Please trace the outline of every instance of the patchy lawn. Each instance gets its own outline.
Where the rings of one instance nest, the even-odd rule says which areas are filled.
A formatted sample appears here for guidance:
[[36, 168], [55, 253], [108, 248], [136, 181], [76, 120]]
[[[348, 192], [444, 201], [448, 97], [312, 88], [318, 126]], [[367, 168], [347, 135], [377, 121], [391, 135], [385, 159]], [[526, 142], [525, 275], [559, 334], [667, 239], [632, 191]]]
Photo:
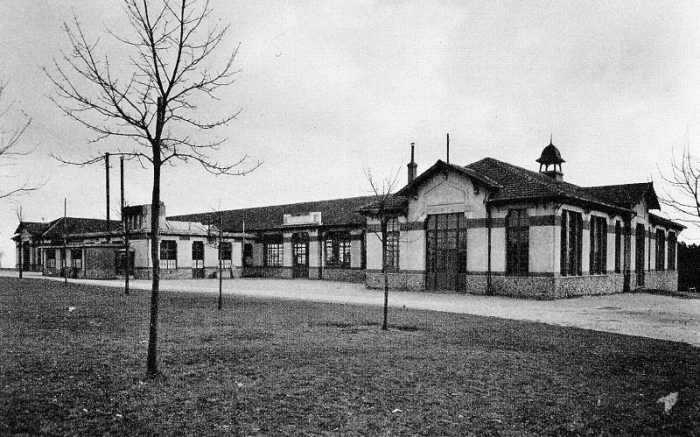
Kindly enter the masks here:
[[[442, 435], [700, 435], [700, 349], [683, 344], [540, 324], [465, 315], [390, 309], [390, 332], [380, 332], [381, 308], [226, 297], [224, 311], [216, 311], [216, 296], [162, 292], [159, 361], [164, 377], [153, 381], [144, 378], [148, 323], [148, 292], [136, 291], [124, 297], [119, 290], [37, 280], [0, 278], [0, 434], [95, 435]], [[657, 398], [679, 391], [678, 403], [665, 415]]]

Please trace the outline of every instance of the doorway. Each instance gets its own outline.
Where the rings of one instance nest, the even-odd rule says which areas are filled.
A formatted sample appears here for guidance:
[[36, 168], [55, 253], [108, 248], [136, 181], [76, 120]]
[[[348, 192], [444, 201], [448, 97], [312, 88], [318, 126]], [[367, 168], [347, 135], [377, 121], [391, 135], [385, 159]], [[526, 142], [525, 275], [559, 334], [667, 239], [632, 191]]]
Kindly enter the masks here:
[[293, 258], [292, 274], [293, 278], [309, 278], [309, 261], [308, 257], [309, 239], [308, 233], [294, 233], [292, 236], [292, 260]]
[[465, 286], [466, 260], [466, 221], [463, 213], [452, 213], [448, 214], [428, 215], [426, 222], [426, 284], [428, 290], [451, 290], [455, 291], [464, 290]]
[[645, 252], [645, 229], [643, 224], [637, 224], [636, 228], [635, 243], [635, 266], [637, 283], [636, 286], [639, 287], [644, 286], [645, 278], [644, 268]]
[[204, 242], [200, 241], [194, 241], [192, 244], [192, 259], [193, 279], [201, 279], [205, 277], [204, 260]]

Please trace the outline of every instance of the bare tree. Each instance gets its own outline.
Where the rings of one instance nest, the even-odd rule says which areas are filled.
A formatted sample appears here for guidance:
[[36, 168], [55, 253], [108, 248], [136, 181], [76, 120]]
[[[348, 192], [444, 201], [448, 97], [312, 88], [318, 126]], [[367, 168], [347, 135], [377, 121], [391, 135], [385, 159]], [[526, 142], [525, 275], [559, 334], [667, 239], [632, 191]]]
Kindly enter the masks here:
[[674, 153], [672, 160], [670, 175], [666, 176], [660, 171], [662, 177], [666, 184], [664, 191], [659, 200], [664, 204], [679, 212], [683, 216], [678, 220], [699, 225], [700, 225], [700, 160], [691, 155], [686, 145], [679, 160]]
[[389, 285], [388, 277], [389, 269], [388, 245], [391, 232], [395, 232], [395, 229], [389, 229], [390, 226], [397, 224], [398, 217], [406, 215], [405, 204], [407, 199], [400, 197], [394, 196], [393, 193], [397, 185], [399, 172], [398, 171], [389, 178], [384, 178], [379, 181], [374, 178], [369, 169], [365, 169], [365, 175], [368, 182], [374, 195], [375, 199], [372, 203], [358, 210], [363, 216], [379, 221], [379, 231], [373, 230], [373, 232], [381, 242], [382, 248], [382, 272], [384, 284], [384, 301], [382, 330], [388, 330], [388, 307]]
[[[124, 0], [125, 10], [131, 25], [131, 34], [124, 36], [108, 31], [130, 54], [127, 68], [117, 62], [110, 62], [110, 55], [101, 55], [98, 50], [98, 40], [92, 40], [86, 35], [78, 18], [74, 16], [71, 24], [63, 23], [73, 50], [44, 70], [57, 89], [57, 95], [50, 98], [65, 115], [96, 133], [93, 143], [111, 137], [129, 141], [130, 149], [119, 149], [111, 154], [138, 159], [142, 163], [150, 163], [153, 173], [151, 229], [151, 257], [153, 265], [147, 369], [148, 376], [157, 376], [157, 337], [160, 269], [159, 264], [159, 222], [161, 191], [161, 172], [164, 164], [193, 161], [214, 175], [243, 175], [257, 168], [261, 163], [247, 165], [247, 155], [231, 163], [220, 163], [209, 154], [225, 144], [225, 139], [203, 140], [192, 135], [191, 131], [208, 131], [225, 125], [236, 117], [240, 111], [212, 120], [199, 120], [197, 102], [202, 98], [216, 98], [215, 93], [233, 82], [238, 71], [233, 66], [238, 49], [227, 55], [218, 67], [212, 65], [230, 27], [206, 27], [212, 17], [212, 11], [207, 0]], [[61, 161], [77, 165], [93, 164], [102, 161], [101, 153], [89, 159], [72, 161], [57, 157]]]
[[[25, 156], [32, 152], [34, 148], [28, 150], [21, 147], [21, 139], [25, 132], [32, 122], [31, 118], [22, 112], [26, 119], [18, 125], [14, 125], [6, 122], [8, 116], [10, 111], [15, 109], [13, 102], [0, 107], [0, 157], [2, 160], [0, 164], [4, 167], [11, 165], [11, 160], [20, 156]], [[33, 184], [27, 179], [18, 186], [10, 187], [6, 184], [2, 184], [3, 188], [0, 191], [0, 199], [8, 198], [14, 195], [25, 193], [39, 189], [43, 184]], [[7, 83], [0, 82], [0, 103], [4, 97]], [[16, 175], [3, 175], [1, 176], [11, 178], [16, 177]]]

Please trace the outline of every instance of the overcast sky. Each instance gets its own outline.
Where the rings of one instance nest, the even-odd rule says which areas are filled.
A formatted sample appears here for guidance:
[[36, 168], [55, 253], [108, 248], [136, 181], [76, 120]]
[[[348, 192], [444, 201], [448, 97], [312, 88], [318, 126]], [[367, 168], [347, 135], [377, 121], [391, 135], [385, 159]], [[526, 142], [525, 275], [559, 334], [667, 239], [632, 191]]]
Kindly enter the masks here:
[[[451, 162], [464, 165], [488, 156], [537, 171], [535, 160], [552, 136], [564, 159], [564, 179], [581, 186], [654, 181], [658, 193], [664, 192], [659, 170], [668, 170], [673, 150], [680, 154], [688, 137], [691, 153], [700, 154], [700, 2], [547, 1], [505, 2], [272, 1], [238, 2], [213, 0], [212, 23], [232, 25], [221, 59], [240, 43], [236, 66], [241, 69], [237, 82], [217, 95], [221, 100], [202, 104], [201, 114], [214, 116], [242, 108], [239, 118], [218, 132], [229, 141], [217, 158], [232, 161], [246, 155], [264, 165], [246, 177], [213, 177], [191, 163], [164, 168], [162, 197], [169, 215], [364, 195], [369, 194], [364, 168], [379, 176], [398, 171], [404, 184], [411, 142], [415, 142], [419, 174], [445, 155], [445, 134], [451, 133]], [[76, 160], [114, 149], [118, 143], [88, 144], [92, 136], [85, 128], [63, 117], [46, 97], [56, 92], [39, 67], [48, 66], [70, 48], [61, 24], [76, 14], [90, 37], [100, 38], [99, 47], [117, 62], [126, 54], [105, 31], [130, 32], [120, 1], [76, 1], [4, 0], [0, 23], [2, 47], [0, 78], [9, 83], [2, 104], [15, 103], [3, 122], [21, 124], [27, 113], [34, 120], [22, 140], [26, 148], [37, 147], [32, 155], [0, 167], [0, 183], [49, 180], [40, 191], [0, 203], [0, 250], [5, 252], [2, 267], [14, 265], [14, 248], [9, 240], [18, 222], [14, 209], [21, 204], [25, 220], [50, 221], [63, 215], [63, 199], [67, 198], [69, 216], [105, 218], [104, 167], [63, 167], [49, 153]], [[150, 202], [150, 172], [129, 161], [127, 165], [126, 199], [132, 205]], [[112, 179], [113, 218], [117, 218], [119, 162], [113, 161]], [[685, 238], [700, 241], [697, 232], [685, 231]]]

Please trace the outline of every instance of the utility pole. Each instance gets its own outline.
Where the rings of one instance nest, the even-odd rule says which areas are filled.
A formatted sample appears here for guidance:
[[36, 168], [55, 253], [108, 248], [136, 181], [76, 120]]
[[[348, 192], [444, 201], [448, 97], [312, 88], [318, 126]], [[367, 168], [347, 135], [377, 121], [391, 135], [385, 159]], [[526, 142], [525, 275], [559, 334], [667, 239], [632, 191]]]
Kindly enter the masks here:
[[[20, 230], [19, 245], [19, 253], [18, 257], [19, 261], [19, 279], [23, 279], [23, 249], [24, 245], [22, 239], [23, 229], [20, 225], [20, 227], [21, 231]], [[20, 205], [19, 214], [19, 218], [20, 224], [21, 226], [22, 222], [22, 208]]]
[[124, 246], [125, 274], [125, 295], [129, 295], [129, 277], [131, 264], [130, 260], [128, 227], [126, 218], [124, 213], [125, 205], [124, 182], [124, 157], [120, 156], [121, 194], [121, 218], [124, 231]]
[[222, 266], [222, 248], [223, 238], [222, 223], [221, 210], [218, 213], [218, 268], [219, 286], [219, 290], [218, 309], [221, 310], [222, 308], [222, 285], [223, 281], [222, 272], [223, 271]]
[[106, 182], [106, 208], [107, 230], [107, 242], [111, 242], [111, 231], [110, 210], [110, 189], [109, 166], [109, 158], [110, 154], [105, 152], [105, 160]]
[[66, 268], [67, 266], [66, 260], [67, 256], [67, 235], [66, 231], [67, 209], [67, 198], [64, 198], [64, 209], [63, 232], [63, 244], [62, 265], [62, 270], [64, 277], [64, 285], [67, 285], [68, 281], [68, 273]]

